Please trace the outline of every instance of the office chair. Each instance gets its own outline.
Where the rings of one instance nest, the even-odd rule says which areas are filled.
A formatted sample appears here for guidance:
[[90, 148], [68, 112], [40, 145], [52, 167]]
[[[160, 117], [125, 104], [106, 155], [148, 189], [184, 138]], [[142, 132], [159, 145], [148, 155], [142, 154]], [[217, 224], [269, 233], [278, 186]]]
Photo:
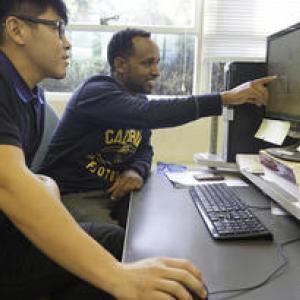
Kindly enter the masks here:
[[46, 102], [45, 111], [45, 126], [44, 131], [41, 142], [37, 151], [34, 158], [30, 168], [34, 173], [37, 172], [37, 171], [45, 156], [49, 143], [58, 123], [59, 119], [56, 113], [51, 106], [47, 103]]

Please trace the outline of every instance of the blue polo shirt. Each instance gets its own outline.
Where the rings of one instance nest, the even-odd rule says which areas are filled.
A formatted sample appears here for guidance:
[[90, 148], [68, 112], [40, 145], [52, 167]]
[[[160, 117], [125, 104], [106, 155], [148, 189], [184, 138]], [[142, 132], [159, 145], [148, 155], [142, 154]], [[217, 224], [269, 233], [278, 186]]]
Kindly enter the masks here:
[[[29, 168], [40, 143], [44, 128], [44, 116], [45, 112], [44, 105], [44, 98], [43, 91], [38, 87], [36, 87], [32, 90], [28, 87], [13, 65], [5, 55], [0, 52], [0, 145], [12, 145], [22, 149], [25, 157], [26, 164]], [[0, 232], [7, 226], [11, 226], [10, 223], [4, 214], [0, 210]]]
[[17, 71], [14, 66], [4, 54], [0, 52], [0, 144], [5, 145], [15, 145], [23, 150], [27, 166], [30, 167], [32, 161], [40, 143], [44, 128], [44, 124], [45, 104], [43, 91], [41, 88], [37, 87], [31, 90], [30, 89]]

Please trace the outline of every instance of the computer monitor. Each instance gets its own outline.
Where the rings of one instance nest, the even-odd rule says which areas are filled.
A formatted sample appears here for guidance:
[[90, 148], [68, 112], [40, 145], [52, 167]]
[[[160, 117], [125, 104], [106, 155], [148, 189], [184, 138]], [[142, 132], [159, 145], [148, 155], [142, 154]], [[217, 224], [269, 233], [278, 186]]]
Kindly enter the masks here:
[[[269, 36], [267, 39], [267, 71], [268, 75], [277, 75], [279, 78], [268, 85], [269, 95], [269, 101], [266, 107], [266, 117], [269, 118], [290, 121], [291, 123], [291, 128], [290, 133], [292, 137], [300, 138], [300, 22], [294, 25]], [[300, 143], [296, 143], [295, 145], [281, 148], [274, 148], [268, 149], [268, 152], [281, 158], [296, 161], [300, 161], [300, 153], [297, 149]]]

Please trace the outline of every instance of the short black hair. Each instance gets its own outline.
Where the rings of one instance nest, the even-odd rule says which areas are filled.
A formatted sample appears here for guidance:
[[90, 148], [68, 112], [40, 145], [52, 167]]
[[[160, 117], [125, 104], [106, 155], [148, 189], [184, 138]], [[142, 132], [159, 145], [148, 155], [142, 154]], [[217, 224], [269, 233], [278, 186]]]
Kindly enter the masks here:
[[26, 15], [36, 17], [40, 15], [45, 12], [48, 8], [52, 8], [67, 24], [68, 20], [68, 12], [64, 0], [0, 0], [0, 45], [3, 41], [4, 37], [4, 29], [3, 25], [1, 26], [4, 22], [7, 17], [11, 15]]
[[133, 53], [134, 49], [134, 45], [132, 41], [133, 37], [142, 37], [149, 38], [151, 37], [151, 33], [147, 31], [139, 29], [132, 28], [128, 28], [123, 30], [122, 30], [115, 33], [112, 37], [108, 45], [107, 52], [107, 57], [112, 73], [114, 70], [114, 59], [117, 57], [127, 57], [131, 55]]

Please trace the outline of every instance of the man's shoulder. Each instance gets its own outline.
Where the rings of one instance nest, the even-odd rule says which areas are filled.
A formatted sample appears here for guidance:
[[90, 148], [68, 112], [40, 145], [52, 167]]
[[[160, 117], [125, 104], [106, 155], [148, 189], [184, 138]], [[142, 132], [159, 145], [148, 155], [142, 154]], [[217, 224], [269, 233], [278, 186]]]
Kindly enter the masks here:
[[76, 90], [71, 99], [70, 104], [71, 106], [75, 103], [79, 103], [91, 101], [92, 99], [99, 101], [99, 100], [116, 93], [117, 91], [121, 92], [121, 88], [115, 79], [110, 76], [102, 75], [96, 75], [90, 77], [82, 83], [80, 87]]
[[83, 84], [81, 88], [84, 89], [97, 89], [95, 90], [104, 89], [115, 89], [119, 88], [119, 86], [115, 79], [113, 77], [105, 75], [94, 75], [87, 79]]

